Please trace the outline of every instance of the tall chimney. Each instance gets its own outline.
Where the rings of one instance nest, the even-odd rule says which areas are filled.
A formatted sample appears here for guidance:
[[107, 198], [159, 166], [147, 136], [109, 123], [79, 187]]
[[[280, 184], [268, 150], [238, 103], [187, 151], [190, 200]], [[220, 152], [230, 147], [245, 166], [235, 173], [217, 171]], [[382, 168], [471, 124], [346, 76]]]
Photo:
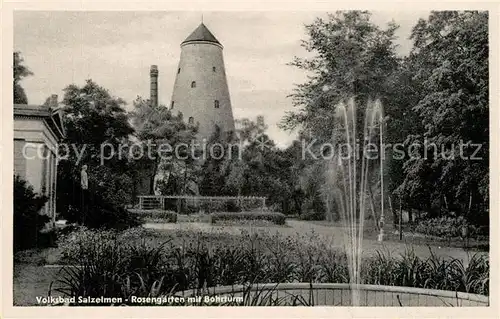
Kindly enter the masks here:
[[151, 65], [150, 72], [150, 96], [151, 106], [153, 107], [157, 107], [158, 105], [158, 69], [157, 65]]

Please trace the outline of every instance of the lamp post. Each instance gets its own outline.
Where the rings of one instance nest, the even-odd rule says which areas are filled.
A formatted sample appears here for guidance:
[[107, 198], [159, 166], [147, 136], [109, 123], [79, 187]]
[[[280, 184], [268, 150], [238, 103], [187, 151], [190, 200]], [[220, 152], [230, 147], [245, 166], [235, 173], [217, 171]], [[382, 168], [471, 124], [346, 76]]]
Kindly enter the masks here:
[[[379, 124], [375, 124], [369, 127], [369, 132], [373, 132], [371, 131], [377, 129], [379, 130], [379, 143], [380, 165], [379, 169], [380, 173], [380, 181], [381, 203], [380, 202], [381, 211], [380, 218], [378, 222], [379, 228], [379, 233], [377, 239], [381, 243], [384, 239], [385, 212], [384, 207], [384, 198], [383, 194], [384, 190], [384, 178], [383, 161], [385, 156], [382, 152], [386, 151], [385, 150], [383, 142], [383, 138], [384, 122], [382, 119]], [[365, 136], [365, 141], [370, 141], [370, 136]]]

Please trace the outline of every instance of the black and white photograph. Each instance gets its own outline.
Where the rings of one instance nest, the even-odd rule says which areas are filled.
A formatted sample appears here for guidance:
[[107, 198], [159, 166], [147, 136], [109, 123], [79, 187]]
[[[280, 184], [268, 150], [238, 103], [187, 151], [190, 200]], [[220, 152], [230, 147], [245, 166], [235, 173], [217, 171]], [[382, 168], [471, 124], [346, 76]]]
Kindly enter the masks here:
[[32, 307], [482, 307], [491, 307], [490, 280], [490, 38], [492, 10], [415, 10], [398, 4], [390, 10], [333, 9], [323, 11], [123, 10], [117, 3], [114, 10], [13, 10], [12, 74], [13, 78], [12, 136], [13, 188], [12, 213], [12, 243], [12, 274], [12, 307]]

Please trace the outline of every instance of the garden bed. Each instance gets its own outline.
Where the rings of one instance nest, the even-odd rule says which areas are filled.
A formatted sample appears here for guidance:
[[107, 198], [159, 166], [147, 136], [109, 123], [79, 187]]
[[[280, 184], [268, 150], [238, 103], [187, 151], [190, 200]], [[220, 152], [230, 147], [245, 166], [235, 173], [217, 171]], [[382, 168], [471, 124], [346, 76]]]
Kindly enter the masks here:
[[[88, 275], [96, 276], [96, 284], [109, 292], [109, 283], [101, 283], [100, 276], [108, 272], [116, 273], [118, 279], [129, 276], [138, 280], [137, 274], [149, 279], [146, 284], [148, 293], [163, 278], [161, 291], [182, 290], [204, 286], [232, 285], [250, 282], [326, 282], [347, 283], [349, 276], [345, 254], [342, 250], [330, 248], [317, 237], [270, 235], [264, 232], [256, 233], [243, 232], [240, 236], [217, 233], [202, 233], [194, 231], [174, 231], [167, 234], [160, 234], [150, 230], [137, 229], [115, 235], [110, 232], [98, 232], [84, 231], [69, 240], [66, 246], [62, 245], [64, 256], [74, 264], [89, 265], [94, 272], [98, 269], [104, 273], [93, 273]], [[401, 255], [391, 255], [381, 251], [363, 258], [362, 269], [362, 277], [367, 284], [406, 286], [488, 294], [489, 288], [489, 262], [487, 256], [478, 254], [472, 257], [466, 267], [460, 259], [442, 259], [432, 254], [430, 258], [420, 258], [409, 248]], [[462, 278], [468, 278], [466, 283]]]
[[212, 224], [216, 224], [230, 222], [234, 223], [240, 221], [246, 222], [251, 221], [263, 221], [271, 223], [277, 225], [285, 225], [286, 221], [286, 217], [283, 213], [269, 212], [238, 212], [234, 213], [228, 212], [222, 213], [212, 213], [211, 218]]
[[231, 220], [219, 221], [215, 224], [218, 226], [225, 226], [232, 227], [230, 226], [255, 227], [291, 227], [285, 224], [276, 224], [275, 222], [267, 220], [262, 220], [240, 219], [234, 219], [236, 220]]
[[[239, 234], [229, 234], [223, 231], [206, 232], [187, 229], [160, 231], [142, 228], [130, 229], [122, 232], [108, 231], [92, 231], [83, 228], [60, 238], [58, 251], [50, 254], [61, 258], [52, 263], [69, 266], [57, 269], [61, 271], [52, 284], [52, 296], [62, 292], [79, 294], [83, 291], [92, 296], [157, 296], [206, 287], [232, 286], [276, 282], [293, 284], [302, 282], [325, 283], [349, 283], [349, 274], [344, 251], [339, 248], [333, 248], [316, 235], [283, 236], [278, 233], [271, 235], [269, 231], [261, 230], [249, 231], [241, 230]], [[400, 286], [466, 292], [489, 295], [489, 260], [486, 254], [475, 254], [466, 265], [462, 260], [439, 258], [433, 254], [428, 258], [417, 257], [410, 248], [399, 255], [391, 255], [382, 251], [364, 256], [362, 264], [362, 277], [365, 284]], [[31, 293], [17, 286], [16, 295]], [[46, 282], [47, 291], [52, 283]]]
[[188, 215], [182, 214], [178, 214], [177, 222], [179, 223], [183, 222], [192, 223], [211, 223], [211, 216], [208, 214], [194, 214]]
[[129, 213], [130, 212], [136, 215], [140, 218], [143, 223], [147, 222], [152, 223], [177, 223], [178, 214], [172, 211], [160, 210], [149, 210], [133, 209], [129, 209]]

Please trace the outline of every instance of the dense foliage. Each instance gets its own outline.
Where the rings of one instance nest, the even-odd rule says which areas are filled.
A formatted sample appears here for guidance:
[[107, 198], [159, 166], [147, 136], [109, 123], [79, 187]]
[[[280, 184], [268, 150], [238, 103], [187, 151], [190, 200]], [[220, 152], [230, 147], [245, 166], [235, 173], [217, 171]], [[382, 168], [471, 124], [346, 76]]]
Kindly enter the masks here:
[[29, 68], [24, 64], [24, 60], [20, 52], [17, 51], [13, 53], [13, 98], [14, 104], [28, 104], [28, 100], [24, 88], [20, 84], [22, 79], [33, 74]]
[[[90, 227], [113, 227], [122, 228], [128, 225], [137, 225], [137, 220], [124, 209], [124, 205], [131, 203], [133, 180], [129, 173], [131, 166], [127, 153], [121, 155], [118, 151], [123, 144], [127, 145], [129, 135], [134, 132], [128, 121], [127, 114], [123, 107], [125, 102], [121, 99], [113, 97], [109, 92], [89, 79], [82, 88], [72, 84], [66, 88], [63, 100], [66, 135], [61, 146], [62, 159], [58, 169], [57, 207], [63, 218], [73, 222], [84, 223]], [[80, 172], [83, 165], [87, 165], [89, 185], [87, 203], [82, 202], [83, 193], [80, 184]]]
[[[246, 118], [238, 120], [235, 134], [224, 136], [217, 130], [207, 145], [209, 149], [211, 145], [222, 145], [225, 156], [220, 157], [220, 152], [208, 157], [203, 166], [200, 179], [200, 191], [201, 195], [216, 196], [224, 195], [239, 196], [257, 196], [266, 198], [266, 205], [270, 206], [272, 210], [288, 214], [296, 213], [301, 202], [295, 201], [296, 197], [295, 185], [297, 182], [293, 174], [293, 166], [296, 159], [297, 150], [283, 150], [276, 147], [274, 141], [266, 134], [267, 126], [263, 116], [257, 116], [254, 120]], [[249, 207], [241, 207], [242, 211]]]
[[35, 247], [40, 245], [42, 242], [40, 238], [47, 235], [39, 233], [50, 220], [49, 216], [40, 214], [41, 210], [47, 201], [47, 197], [35, 193], [31, 185], [17, 175], [14, 178], [13, 200], [14, 208], [13, 228], [14, 236], [14, 249], [17, 250]]
[[[134, 108], [129, 116], [136, 131], [134, 135], [137, 139], [136, 143], [141, 149], [140, 153], [145, 155], [135, 160], [135, 165], [141, 169], [137, 174], [146, 174], [150, 176], [149, 185], [149, 194], [154, 194], [155, 176], [159, 175], [163, 177], [158, 183], [159, 190], [162, 194], [181, 195], [193, 193], [192, 184], [196, 182], [200, 163], [195, 159], [199, 154], [199, 150], [193, 143], [197, 131], [197, 127], [184, 122], [182, 113], [176, 114], [163, 105], [152, 107], [148, 101], [139, 97], [133, 102]], [[178, 145], [186, 145], [193, 146], [193, 150], [182, 147], [177, 148]]]
[[474, 225], [467, 224], [463, 215], [457, 218], [445, 216], [444, 217], [425, 219], [417, 222], [413, 229], [415, 232], [427, 235], [445, 238], [464, 238], [468, 237], [473, 238], [489, 238], [488, 230]]
[[[366, 101], [379, 98], [384, 106], [386, 128], [385, 143], [390, 146], [386, 151], [386, 192], [396, 204], [400, 198], [403, 209], [426, 211], [428, 217], [453, 216], [464, 216], [469, 223], [488, 225], [489, 153], [489, 129], [488, 16], [488, 12], [458, 11], [432, 12], [427, 19], [420, 19], [410, 34], [414, 44], [408, 57], [397, 57], [394, 32], [399, 27], [392, 22], [383, 29], [370, 21], [371, 13], [363, 11], [343, 11], [328, 15], [326, 19], [317, 19], [306, 28], [308, 38], [302, 43], [305, 49], [315, 55], [311, 58], [297, 58], [291, 64], [309, 74], [308, 80], [298, 85], [292, 95], [295, 109], [284, 117], [282, 127], [286, 129], [299, 128], [301, 140], [317, 140], [316, 146], [333, 138], [335, 111], [338, 103], [354, 97], [357, 108], [357, 127], [361, 129]], [[301, 188], [306, 199], [312, 205], [321, 194], [324, 172], [321, 161], [304, 159], [295, 161], [301, 180]], [[318, 155], [318, 147], [312, 148]], [[395, 145], [403, 146], [396, 150]]]
[[433, 12], [427, 20], [420, 20], [413, 30], [412, 35], [414, 46], [409, 58], [409, 63], [416, 71], [413, 76], [419, 84], [418, 99], [412, 109], [424, 126], [421, 132], [416, 131], [408, 135], [406, 144], [416, 143], [425, 146], [412, 151], [413, 158], [408, 159], [404, 165], [404, 179], [398, 190], [402, 197], [414, 207], [424, 210], [435, 216], [444, 210], [451, 211], [464, 216], [471, 222], [488, 224], [489, 178], [489, 117], [488, 26], [488, 12]]

